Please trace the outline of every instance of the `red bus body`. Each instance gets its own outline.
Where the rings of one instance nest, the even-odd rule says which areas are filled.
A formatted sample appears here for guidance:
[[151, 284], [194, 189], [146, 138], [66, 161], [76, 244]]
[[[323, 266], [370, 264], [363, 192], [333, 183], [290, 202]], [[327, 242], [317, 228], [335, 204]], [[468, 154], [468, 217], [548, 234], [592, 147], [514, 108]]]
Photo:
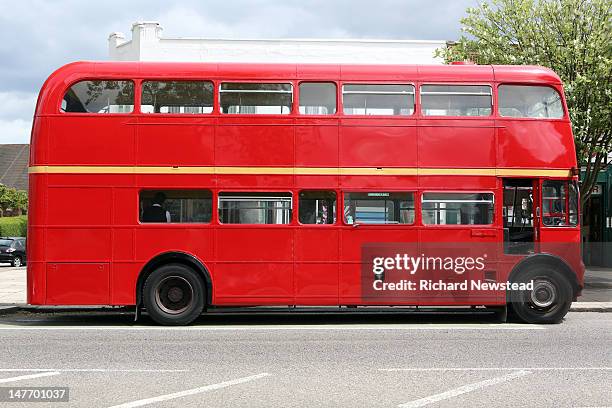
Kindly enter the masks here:
[[[181, 253], [204, 268], [209, 289], [208, 304], [216, 306], [295, 305], [366, 305], [376, 303], [362, 297], [360, 271], [362, 245], [369, 243], [422, 242], [501, 243], [504, 238], [501, 201], [503, 179], [528, 178], [539, 186], [546, 179], [576, 180], [575, 148], [560, 78], [550, 70], [538, 67], [486, 66], [377, 66], [181, 63], [82, 62], [65, 65], [50, 76], [40, 91], [32, 133], [30, 167], [30, 199], [28, 237], [28, 303], [35, 305], [135, 305], [142, 272], [154, 263]], [[301, 190], [336, 190], [339, 215], [344, 194], [349, 191], [415, 191], [415, 222], [411, 225], [347, 225], [340, 215], [335, 225], [300, 225], [295, 210], [289, 225], [220, 225], [218, 218], [217, 193], [234, 191], [291, 192], [295, 209]], [[220, 113], [217, 93], [221, 82], [243, 81], [290, 82], [297, 93], [301, 81], [335, 82], [338, 90], [336, 114], [324, 116], [300, 115], [295, 97], [290, 115], [232, 115]], [[208, 224], [140, 224], [138, 194], [143, 189], [178, 189], [210, 189], [213, 194], [212, 221]], [[214, 84], [216, 102], [210, 115], [144, 114], [139, 109], [141, 82], [145, 80], [211, 80]], [[425, 191], [482, 191], [495, 193], [493, 225], [423, 225], [421, 214], [421, 194]], [[414, 114], [402, 117], [344, 116], [340, 89], [344, 83], [404, 83], [416, 86]], [[421, 84], [479, 84], [492, 86], [493, 110], [489, 117], [439, 117], [421, 115], [419, 91]], [[72, 84], [85, 79], [133, 80], [135, 85], [134, 112], [126, 114], [64, 113], [59, 110], [65, 93]], [[562, 119], [501, 118], [497, 108], [497, 88], [502, 84], [529, 84], [550, 86], [561, 94], [564, 112]], [[504, 293], [484, 299], [428, 298], [392, 302], [401, 305], [505, 305]], [[580, 227], [539, 227], [538, 242], [580, 243]], [[569, 256], [577, 297], [583, 284], [584, 269], [578, 253]], [[505, 280], [517, 261], [501, 258], [498, 280]]]

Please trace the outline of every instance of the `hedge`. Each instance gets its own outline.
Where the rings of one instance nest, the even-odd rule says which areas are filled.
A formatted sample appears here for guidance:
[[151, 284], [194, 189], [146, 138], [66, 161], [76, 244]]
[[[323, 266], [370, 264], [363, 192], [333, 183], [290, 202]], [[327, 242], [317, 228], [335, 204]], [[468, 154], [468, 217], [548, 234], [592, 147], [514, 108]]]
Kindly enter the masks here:
[[25, 237], [27, 234], [27, 216], [23, 215], [24, 216], [4, 217], [0, 217], [0, 237], [9, 236], [14, 236]]

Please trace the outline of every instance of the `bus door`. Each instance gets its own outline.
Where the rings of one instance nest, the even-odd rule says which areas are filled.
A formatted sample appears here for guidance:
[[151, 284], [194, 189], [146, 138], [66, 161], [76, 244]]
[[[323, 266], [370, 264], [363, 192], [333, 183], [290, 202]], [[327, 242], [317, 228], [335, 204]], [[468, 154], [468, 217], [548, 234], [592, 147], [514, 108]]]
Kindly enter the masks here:
[[503, 184], [503, 218], [504, 240], [504, 253], [510, 255], [524, 255], [536, 252], [536, 246], [540, 239], [539, 222], [540, 214], [539, 181], [532, 179], [504, 179]]

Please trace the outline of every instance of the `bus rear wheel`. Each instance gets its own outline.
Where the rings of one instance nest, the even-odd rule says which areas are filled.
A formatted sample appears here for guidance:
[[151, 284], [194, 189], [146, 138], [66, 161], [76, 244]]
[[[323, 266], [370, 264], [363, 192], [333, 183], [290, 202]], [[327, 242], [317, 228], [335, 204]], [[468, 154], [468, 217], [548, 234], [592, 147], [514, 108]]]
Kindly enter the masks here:
[[181, 264], [169, 264], [160, 267], [154, 271], [147, 277], [143, 289], [143, 301], [148, 314], [156, 323], [164, 325], [186, 325], [191, 323], [200, 316], [204, 308], [205, 302], [205, 287], [200, 277], [193, 269]]
[[566, 277], [552, 267], [547, 265], [538, 265], [522, 271], [518, 273], [513, 282], [522, 283], [526, 283], [533, 282], [533, 290], [513, 291], [510, 294], [510, 304], [514, 316], [525, 323], [544, 324], [555, 324], [561, 322], [569, 310], [571, 305], [573, 294], [572, 288], [570, 283]]

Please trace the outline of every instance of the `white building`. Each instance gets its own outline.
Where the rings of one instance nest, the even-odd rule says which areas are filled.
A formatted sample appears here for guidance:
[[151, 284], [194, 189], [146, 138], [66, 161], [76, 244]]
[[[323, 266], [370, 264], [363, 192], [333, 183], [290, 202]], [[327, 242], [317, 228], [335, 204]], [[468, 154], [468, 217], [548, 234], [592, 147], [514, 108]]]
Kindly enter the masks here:
[[178, 61], [201, 62], [236, 62], [335, 63], [374, 64], [378, 63], [391, 64], [441, 64], [443, 59], [434, 57], [435, 50], [447, 45], [447, 41], [397, 40], [339, 40], [303, 39], [243, 40], [188, 38], [163, 38], [161, 25], [156, 22], [137, 22], [132, 25], [132, 39], [128, 41], [122, 33], [112, 33], [109, 37], [109, 59], [116, 61]]

